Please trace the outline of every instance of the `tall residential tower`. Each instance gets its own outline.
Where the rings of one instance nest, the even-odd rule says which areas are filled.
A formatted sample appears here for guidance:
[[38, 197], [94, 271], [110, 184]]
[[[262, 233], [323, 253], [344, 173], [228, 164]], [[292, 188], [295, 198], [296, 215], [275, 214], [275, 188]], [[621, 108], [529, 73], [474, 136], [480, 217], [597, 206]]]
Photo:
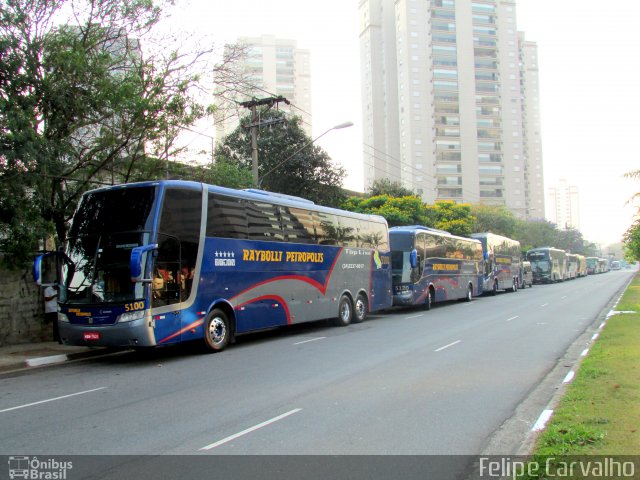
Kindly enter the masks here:
[[246, 110], [238, 106], [238, 102], [243, 102], [253, 97], [264, 98], [272, 95], [285, 97], [294, 107], [288, 107], [283, 104], [283, 108], [290, 108], [292, 113], [303, 118], [302, 127], [309, 136], [312, 131], [310, 56], [309, 50], [298, 48], [295, 40], [278, 38], [272, 35], [263, 35], [259, 37], [240, 37], [237, 43], [246, 47], [246, 55], [239, 65], [246, 88], [246, 94], [239, 98], [225, 98], [218, 102], [220, 115], [216, 123], [216, 138], [221, 139], [237, 127], [240, 117], [249, 114]]
[[517, 31], [515, 2], [511, 0], [360, 0], [365, 187], [377, 179], [387, 178], [419, 193], [425, 201], [431, 203], [437, 200], [504, 205], [522, 218], [544, 218], [544, 207], [538, 102], [537, 56], [535, 43], [525, 41], [523, 34]]

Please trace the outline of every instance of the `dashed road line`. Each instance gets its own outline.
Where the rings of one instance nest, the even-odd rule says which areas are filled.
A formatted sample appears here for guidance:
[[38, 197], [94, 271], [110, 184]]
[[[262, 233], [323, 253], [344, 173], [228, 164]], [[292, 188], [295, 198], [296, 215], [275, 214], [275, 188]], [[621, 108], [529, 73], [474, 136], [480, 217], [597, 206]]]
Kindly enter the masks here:
[[297, 342], [292, 345], [299, 345], [303, 344], [317, 341], [322, 340], [328, 338], [326, 337], [317, 337], [315, 338], [314, 338], [298, 342]]
[[203, 447], [199, 450], [210, 450], [234, 440], [257, 430], [265, 427], [285, 418], [301, 411], [301, 408], [297, 408], [278, 416], [232, 435], [213, 443]]
[[461, 341], [462, 340], [458, 340], [451, 343], [439, 348], [435, 350], [435, 352], [439, 352], [444, 350], [455, 345], [460, 343]]
[[68, 398], [84, 394], [90, 393], [108, 388], [106, 387], [100, 387], [93, 389], [74, 393], [53, 398], [43, 400], [9, 408], [1, 410], [0, 409], [0, 413], [3, 413], [32, 406], [59, 400]]

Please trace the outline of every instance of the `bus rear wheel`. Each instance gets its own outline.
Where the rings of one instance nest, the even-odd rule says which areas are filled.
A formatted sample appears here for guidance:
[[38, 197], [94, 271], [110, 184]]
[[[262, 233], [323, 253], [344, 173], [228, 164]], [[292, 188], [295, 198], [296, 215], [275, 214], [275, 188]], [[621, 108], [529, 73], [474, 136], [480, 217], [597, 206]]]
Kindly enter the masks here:
[[351, 300], [347, 295], [342, 295], [339, 302], [338, 307], [338, 315], [334, 321], [335, 325], [340, 327], [347, 326], [351, 323], [353, 316], [353, 309], [352, 305]]
[[364, 294], [359, 293], [356, 298], [352, 320], [353, 323], [360, 323], [364, 321], [368, 312], [368, 303], [366, 298]]
[[207, 349], [212, 352], [220, 352], [229, 344], [231, 332], [229, 320], [225, 312], [219, 309], [214, 309], [209, 314], [205, 322], [204, 342]]

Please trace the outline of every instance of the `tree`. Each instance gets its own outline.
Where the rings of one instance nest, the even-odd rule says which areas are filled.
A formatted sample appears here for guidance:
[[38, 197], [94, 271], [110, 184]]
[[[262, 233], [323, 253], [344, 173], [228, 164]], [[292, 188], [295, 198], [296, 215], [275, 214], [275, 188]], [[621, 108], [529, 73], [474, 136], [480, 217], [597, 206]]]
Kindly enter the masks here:
[[458, 204], [452, 201], [438, 201], [433, 205], [426, 205], [426, 226], [430, 226], [442, 230], [447, 231], [454, 235], [467, 236], [474, 232], [473, 227], [477, 219], [471, 213], [471, 206], [467, 204]]
[[625, 233], [623, 237], [625, 255], [625, 259], [631, 262], [640, 261], [640, 218], [636, 218], [634, 222]]
[[478, 204], [471, 207], [471, 213], [476, 219], [473, 229], [474, 232], [490, 232], [511, 238], [515, 238], [518, 227], [518, 220], [513, 213], [504, 206], [484, 205]]
[[[344, 168], [332, 164], [330, 156], [320, 147], [313, 144], [313, 140], [302, 130], [300, 117], [286, 118], [283, 112], [274, 110], [264, 110], [259, 117], [264, 121], [278, 121], [274, 125], [261, 129], [258, 135], [258, 148], [260, 188], [267, 190], [306, 198], [322, 205], [337, 206], [345, 199], [341, 187], [345, 172]], [[216, 147], [216, 158], [251, 169], [252, 159], [250, 132], [247, 126], [250, 122], [250, 117], [245, 117], [240, 120], [240, 125]]]
[[387, 195], [390, 197], [400, 197], [413, 196], [414, 194], [412, 191], [402, 186], [400, 182], [393, 182], [387, 178], [383, 178], [374, 181], [368, 191], [368, 196], [375, 197], [373, 196]]
[[355, 197], [350, 197], [343, 203], [342, 208], [354, 212], [381, 215], [385, 218], [390, 226], [400, 226], [420, 224], [425, 224], [425, 208], [420, 198], [416, 196], [392, 197], [388, 195], [379, 195], [367, 198]]
[[[221, 65], [213, 65], [213, 48], [175, 47], [186, 43], [170, 38], [159, 38], [153, 34], [163, 13], [161, 7], [152, 0], [7, 0], [0, 4], [0, 189], [0, 247], [13, 260], [20, 261], [27, 257], [36, 238], [55, 231], [60, 242], [65, 241], [67, 223], [82, 193], [102, 183], [124, 182], [144, 176], [145, 168], [157, 166], [180, 153], [176, 140], [182, 130], [210, 112], [202, 99], [205, 71], [212, 76], [218, 71], [227, 70], [237, 57], [227, 56]], [[57, 23], [69, 11], [66, 21]]]

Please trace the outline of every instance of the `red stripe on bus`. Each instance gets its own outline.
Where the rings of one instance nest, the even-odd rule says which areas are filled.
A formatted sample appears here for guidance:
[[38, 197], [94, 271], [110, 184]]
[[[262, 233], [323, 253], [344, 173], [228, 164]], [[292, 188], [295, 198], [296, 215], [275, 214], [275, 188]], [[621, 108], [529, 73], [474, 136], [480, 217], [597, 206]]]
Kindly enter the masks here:
[[174, 333], [170, 335], [159, 341], [158, 340], [158, 344], [163, 343], [174, 338], [191, 329], [196, 328], [203, 324], [204, 322], [204, 318], [202, 318], [197, 320], [189, 325]]
[[258, 297], [238, 305], [234, 308], [237, 310], [242, 308], [252, 303], [264, 300], [274, 300], [281, 304], [285, 312], [287, 320], [287, 324], [290, 325], [291, 321], [290, 312], [287, 304], [283, 298], [277, 295], [263, 295], [265, 296]]
[[286, 275], [269, 279], [258, 283], [242, 291], [229, 300], [232, 301], [236, 298], [241, 296], [252, 290], [264, 285], [275, 282], [287, 280], [297, 280], [309, 284], [325, 295], [328, 287], [329, 281], [335, 268], [337, 262], [342, 252], [343, 248], [341, 246], [329, 270], [326, 278], [324, 284], [322, 284], [317, 281], [305, 276], [299, 275]]

